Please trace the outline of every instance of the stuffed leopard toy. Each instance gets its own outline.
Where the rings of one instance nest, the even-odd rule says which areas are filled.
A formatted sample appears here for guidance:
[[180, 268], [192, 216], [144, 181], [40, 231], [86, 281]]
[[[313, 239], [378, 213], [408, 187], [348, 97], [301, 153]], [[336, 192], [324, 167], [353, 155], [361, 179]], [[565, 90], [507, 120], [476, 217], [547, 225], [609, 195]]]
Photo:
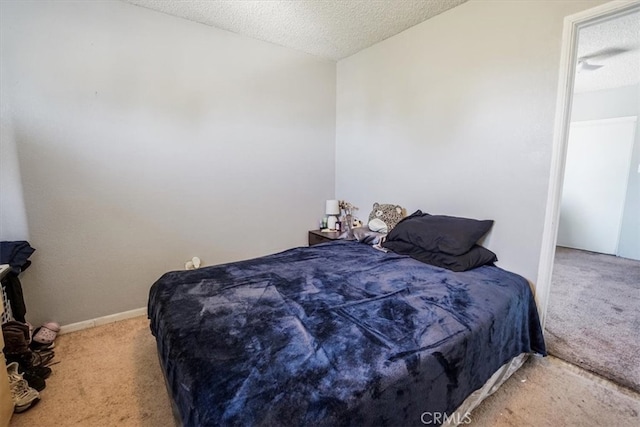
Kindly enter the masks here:
[[373, 204], [373, 208], [369, 216], [369, 221], [374, 219], [378, 219], [382, 221], [386, 224], [388, 233], [390, 232], [405, 215], [405, 209], [398, 205], [388, 204], [380, 204], [376, 202]]

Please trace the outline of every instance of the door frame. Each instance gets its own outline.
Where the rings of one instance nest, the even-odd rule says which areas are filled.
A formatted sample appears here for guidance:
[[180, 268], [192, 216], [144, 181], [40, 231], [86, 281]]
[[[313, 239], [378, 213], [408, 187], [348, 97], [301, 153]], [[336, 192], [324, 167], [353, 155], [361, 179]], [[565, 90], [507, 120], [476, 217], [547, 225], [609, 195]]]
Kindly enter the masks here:
[[640, 0], [631, 1], [613, 1], [591, 9], [565, 17], [563, 29], [557, 98], [551, 161], [550, 175], [542, 240], [536, 295], [539, 305], [540, 319], [544, 330], [550, 292], [557, 237], [569, 131], [573, 99], [574, 83], [577, 61], [578, 33], [580, 29], [635, 12], [640, 11]]

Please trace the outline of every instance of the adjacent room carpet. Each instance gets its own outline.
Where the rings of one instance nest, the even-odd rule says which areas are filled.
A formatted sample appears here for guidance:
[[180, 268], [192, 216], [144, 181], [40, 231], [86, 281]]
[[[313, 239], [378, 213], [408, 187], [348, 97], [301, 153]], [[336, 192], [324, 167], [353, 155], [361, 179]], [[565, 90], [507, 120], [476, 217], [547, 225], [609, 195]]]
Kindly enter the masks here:
[[546, 340], [549, 353], [632, 389], [640, 392], [640, 261], [585, 251], [558, 247], [556, 253], [546, 325]]
[[[56, 359], [61, 362], [53, 366], [53, 374], [47, 381], [47, 387], [41, 394], [43, 399], [37, 406], [22, 414], [14, 414], [11, 426], [93, 426], [131, 426], [166, 427], [174, 425], [170, 406], [156, 354], [155, 341], [149, 330], [149, 321], [143, 316], [61, 336], [56, 341]], [[570, 426], [613, 425], [620, 427], [640, 425], [640, 395], [552, 357], [531, 359], [493, 395], [486, 400], [470, 416], [471, 426], [478, 427], [537, 426]]]

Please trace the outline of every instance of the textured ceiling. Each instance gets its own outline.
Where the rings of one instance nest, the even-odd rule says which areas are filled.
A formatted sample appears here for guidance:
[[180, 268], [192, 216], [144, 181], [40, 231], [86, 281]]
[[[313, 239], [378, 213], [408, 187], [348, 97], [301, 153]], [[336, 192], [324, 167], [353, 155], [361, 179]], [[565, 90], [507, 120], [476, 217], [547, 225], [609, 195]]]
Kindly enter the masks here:
[[[334, 60], [344, 58], [462, 3], [469, 0], [122, 0], [129, 3], [236, 33]], [[575, 92], [583, 92], [607, 89], [640, 83], [640, 11], [629, 15], [582, 29], [579, 34], [578, 57], [589, 57], [588, 64], [604, 66], [596, 70], [576, 73]], [[611, 48], [625, 51], [616, 55], [611, 55]], [[596, 55], [604, 51], [610, 54]]]
[[468, 0], [292, 0], [250, 1], [228, 0], [189, 1], [169, 0], [123, 0], [130, 3], [254, 38], [284, 46], [322, 57], [336, 60], [346, 57], [460, 4]]
[[[636, 84], [640, 83], [640, 10], [635, 13], [579, 30], [578, 49], [578, 58], [588, 57], [588, 64], [604, 66], [592, 71], [582, 71], [576, 74], [575, 87], [575, 92], [584, 92], [608, 89]], [[621, 53], [614, 54], [616, 50]]]

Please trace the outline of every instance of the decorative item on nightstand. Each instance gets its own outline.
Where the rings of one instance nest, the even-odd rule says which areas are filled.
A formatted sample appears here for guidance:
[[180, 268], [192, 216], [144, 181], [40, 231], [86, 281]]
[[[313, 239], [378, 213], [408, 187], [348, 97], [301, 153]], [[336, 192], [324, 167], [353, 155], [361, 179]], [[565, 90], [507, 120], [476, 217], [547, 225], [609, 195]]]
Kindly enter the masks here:
[[329, 230], [335, 230], [338, 219], [336, 215], [339, 215], [341, 212], [338, 200], [326, 200], [326, 207], [325, 212], [328, 217], [327, 222], [327, 226]]
[[343, 224], [343, 231], [349, 232], [353, 227], [353, 219], [354, 221], [353, 214], [358, 208], [348, 202], [344, 200], [340, 200], [339, 203], [340, 209], [344, 211]]

